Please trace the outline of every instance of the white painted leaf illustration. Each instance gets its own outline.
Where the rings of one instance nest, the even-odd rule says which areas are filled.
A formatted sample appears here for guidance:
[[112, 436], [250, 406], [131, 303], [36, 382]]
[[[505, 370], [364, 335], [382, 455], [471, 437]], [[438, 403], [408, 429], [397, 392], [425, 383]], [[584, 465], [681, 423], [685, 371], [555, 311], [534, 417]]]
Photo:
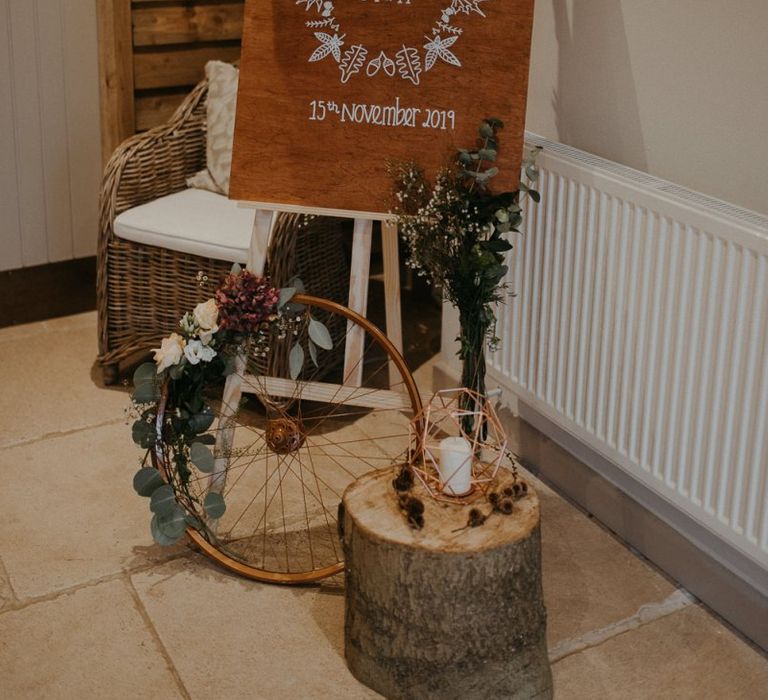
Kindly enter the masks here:
[[454, 14], [461, 12], [465, 14], [470, 14], [474, 12], [484, 17], [485, 15], [478, 5], [486, 0], [452, 0], [451, 8]]
[[339, 66], [341, 73], [341, 83], [347, 83], [351, 76], [359, 72], [367, 56], [368, 50], [360, 44], [356, 44], [349, 47], [345, 52]]
[[425, 70], [429, 71], [435, 64], [438, 58], [449, 64], [459, 67], [461, 66], [460, 60], [450, 51], [449, 47], [453, 45], [459, 37], [457, 36], [447, 37], [444, 39], [437, 35], [430, 40], [424, 47], [427, 51], [425, 59]]
[[398, 70], [402, 78], [409, 80], [415, 85], [419, 85], [420, 75], [422, 73], [421, 60], [417, 49], [403, 45], [402, 49], [398, 51], [395, 57]]
[[308, 11], [313, 7], [316, 7], [318, 12], [322, 11], [323, 0], [296, 0], [295, 4], [300, 5], [305, 5], [305, 10]]
[[314, 35], [321, 43], [309, 58], [309, 62], [315, 62], [323, 59], [330, 54], [334, 57], [338, 63], [341, 59], [341, 47], [344, 43], [341, 38], [336, 33], [332, 36], [324, 32], [315, 32]]

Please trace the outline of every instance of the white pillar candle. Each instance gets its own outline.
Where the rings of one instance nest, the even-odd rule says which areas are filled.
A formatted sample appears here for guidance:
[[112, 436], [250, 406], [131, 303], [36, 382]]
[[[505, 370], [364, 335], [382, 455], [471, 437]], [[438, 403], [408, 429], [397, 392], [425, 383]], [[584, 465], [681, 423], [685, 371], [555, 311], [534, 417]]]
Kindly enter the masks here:
[[471, 489], [472, 467], [473, 454], [470, 442], [461, 436], [444, 438], [440, 443], [440, 477], [443, 484], [443, 491], [448, 494], [458, 496], [467, 494]]

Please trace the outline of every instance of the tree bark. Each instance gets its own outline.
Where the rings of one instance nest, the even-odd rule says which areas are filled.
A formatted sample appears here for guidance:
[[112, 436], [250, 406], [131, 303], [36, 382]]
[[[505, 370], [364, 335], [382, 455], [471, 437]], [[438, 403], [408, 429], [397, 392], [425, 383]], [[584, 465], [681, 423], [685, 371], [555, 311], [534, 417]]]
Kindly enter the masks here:
[[[424, 501], [424, 529], [414, 531], [407, 524], [392, 486], [392, 469], [367, 474], [349, 487], [344, 495], [343, 541], [346, 564], [345, 652], [349, 669], [359, 680], [388, 698], [482, 699], [497, 698], [552, 698], [552, 683], [545, 638], [546, 615], [542, 598], [538, 499], [530, 487], [526, 496], [517, 501], [511, 516], [495, 512], [479, 527], [465, 528], [470, 507], [491, 510], [483, 499], [469, 506], [440, 503], [428, 497], [418, 480], [410, 493]], [[502, 484], [513, 481], [510, 473], [502, 469], [497, 477]]]

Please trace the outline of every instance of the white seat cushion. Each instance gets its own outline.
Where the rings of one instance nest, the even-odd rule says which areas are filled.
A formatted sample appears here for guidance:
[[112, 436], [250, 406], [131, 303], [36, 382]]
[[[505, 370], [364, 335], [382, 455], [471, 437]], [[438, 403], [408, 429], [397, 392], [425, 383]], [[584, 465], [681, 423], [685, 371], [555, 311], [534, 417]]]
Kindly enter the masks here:
[[125, 211], [116, 217], [114, 224], [115, 234], [122, 239], [204, 257], [242, 263], [247, 261], [255, 214], [254, 209], [239, 207], [237, 203], [220, 194], [198, 189], [187, 189]]

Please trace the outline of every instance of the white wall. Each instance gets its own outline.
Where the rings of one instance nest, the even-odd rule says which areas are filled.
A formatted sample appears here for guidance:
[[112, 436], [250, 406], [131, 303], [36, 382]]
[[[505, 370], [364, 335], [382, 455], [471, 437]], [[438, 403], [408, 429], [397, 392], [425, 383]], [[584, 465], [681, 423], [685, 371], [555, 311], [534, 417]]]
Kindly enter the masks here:
[[768, 2], [764, 0], [536, 0], [528, 110], [526, 128], [547, 138], [567, 144], [747, 208], [768, 215]]
[[98, 196], [101, 173], [99, 121], [97, 38], [95, 0], [0, 0], [0, 271], [93, 255], [96, 245]]

